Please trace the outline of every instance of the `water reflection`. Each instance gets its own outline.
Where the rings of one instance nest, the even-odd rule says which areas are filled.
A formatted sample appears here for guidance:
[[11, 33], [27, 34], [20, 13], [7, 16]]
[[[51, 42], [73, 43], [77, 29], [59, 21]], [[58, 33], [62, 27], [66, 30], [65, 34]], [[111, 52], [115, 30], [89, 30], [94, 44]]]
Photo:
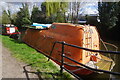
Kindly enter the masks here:
[[[115, 54], [111, 56], [114, 56], [114, 58], [112, 57], [114, 59], [115, 65], [112, 71], [115, 72], [120, 72], [120, 54], [116, 55], [118, 54]], [[114, 44], [118, 47], [118, 51], [120, 51], [120, 41], [107, 41], [110, 43]], [[111, 80], [120, 80], [120, 76], [110, 75]], [[114, 50], [114, 48], [113, 47], [109, 47], [110, 50]]]

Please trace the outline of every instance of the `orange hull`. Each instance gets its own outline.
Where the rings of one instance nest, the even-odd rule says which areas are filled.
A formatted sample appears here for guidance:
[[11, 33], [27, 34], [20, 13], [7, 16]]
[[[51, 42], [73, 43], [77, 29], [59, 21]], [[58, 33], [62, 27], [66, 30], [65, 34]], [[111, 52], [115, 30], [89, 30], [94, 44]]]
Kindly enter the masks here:
[[[23, 37], [23, 41], [26, 43], [39, 51], [42, 51], [45, 55], [49, 56], [52, 49], [52, 47], [55, 41], [65, 41], [67, 43], [83, 47], [93, 49], [99, 50], [99, 37], [97, 32], [94, 26], [90, 26], [76, 25], [71, 24], [67, 23], [53, 23], [51, 27], [47, 30], [42, 30], [28, 29], [26, 32], [25, 36]], [[91, 55], [90, 57], [91, 52], [89, 52], [79, 49], [73, 47], [65, 46], [65, 55], [79, 62], [84, 64], [88, 63], [91, 59]], [[61, 44], [56, 44], [55, 47], [51, 56], [54, 60], [54, 61], [60, 65], [59, 61], [61, 61]], [[75, 71], [74, 72], [74, 73], [82, 75], [87, 75], [91, 73], [92, 73], [92, 71], [85, 69], [82, 68], [82, 69]], [[76, 65], [78, 65], [73, 62], [67, 59], [63, 60], [69, 64]], [[66, 68], [70, 70], [73, 70], [78, 69], [69, 66], [65, 66]], [[100, 58], [99, 54], [97, 53], [98, 55], [96, 56]], [[93, 60], [97, 61], [99, 60], [95, 59]]]

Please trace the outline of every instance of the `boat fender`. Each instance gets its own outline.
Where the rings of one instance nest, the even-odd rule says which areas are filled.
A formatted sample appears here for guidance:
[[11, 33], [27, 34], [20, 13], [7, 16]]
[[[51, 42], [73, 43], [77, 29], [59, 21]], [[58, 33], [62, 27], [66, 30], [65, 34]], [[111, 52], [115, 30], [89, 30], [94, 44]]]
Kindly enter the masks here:
[[95, 57], [99, 54], [94, 54], [96, 55], [91, 55], [90, 60], [92, 61], [96, 61], [97, 63], [97, 57]]

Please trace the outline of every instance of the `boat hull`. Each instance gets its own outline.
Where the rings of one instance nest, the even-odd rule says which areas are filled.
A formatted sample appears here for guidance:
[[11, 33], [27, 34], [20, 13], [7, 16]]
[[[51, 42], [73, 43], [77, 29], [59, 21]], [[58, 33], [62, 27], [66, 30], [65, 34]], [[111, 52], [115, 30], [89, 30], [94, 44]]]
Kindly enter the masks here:
[[[99, 41], [98, 37], [99, 39], [97, 32], [94, 32], [95, 28], [96, 27], [92, 27], [88, 26], [84, 27], [82, 26], [78, 26], [70, 24], [63, 24], [53, 23], [53, 24], [49, 29], [45, 30], [29, 29], [27, 29], [27, 30], [24, 37], [23, 36], [23, 41], [27, 44], [31, 46], [37, 50], [43, 53], [44, 55], [49, 56], [50, 56], [50, 53], [52, 49], [52, 47], [54, 43], [54, 42], [59, 41], [63, 41], [67, 43], [83, 47], [85, 46], [83, 45], [88, 45], [84, 47], [88, 48], [92, 48], [91, 46], [95, 45], [94, 46], [96, 47], [92, 47], [95, 49], [99, 49]], [[90, 52], [85, 51], [87, 52], [84, 51], [84, 50], [73, 47], [67, 46], [65, 46], [65, 52], [64, 52], [66, 56], [71, 58], [83, 64], [85, 64], [89, 62], [90, 60], [91, 62], [91, 56], [88, 55], [92, 53]], [[58, 64], [61, 65], [60, 60], [61, 62], [61, 58], [62, 46], [61, 44], [56, 44], [52, 54], [51, 57], [52, 60]], [[65, 69], [66, 68], [71, 71], [72, 71], [76, 74], [81, 75], [88, 75], [92, 73], [93, 71], [83, 68], [79, 68], [79, 69], [74, 67], [68, 66], [65, 65]], [[97, 38], [90, 44], [87, 44], [92, 40], [87, 40], [92, 38], [92, 36], [87, 35], [90, 34], [87, 32], [91, 29], [91, 30], [94, 29], [92, 33], [93, 33], [93, 37], [93, 38]], [[79, 65], [75, 63], [74, 62], [67, 59], [63, 59], [65, 60], [63, 61], [69, 64], [75, 65]], [[87, 31], [83, 28], [87, 28], [86, 27], [91, 27], [87, 29], [89, 30]], [[96, 54], [98, 54], [97, 57], [101, 58], [98, 53]], [[87, 36], [83, 34], [85, 34], [86, 32]], [[94, 60], [98, 61], [97, 59]]]

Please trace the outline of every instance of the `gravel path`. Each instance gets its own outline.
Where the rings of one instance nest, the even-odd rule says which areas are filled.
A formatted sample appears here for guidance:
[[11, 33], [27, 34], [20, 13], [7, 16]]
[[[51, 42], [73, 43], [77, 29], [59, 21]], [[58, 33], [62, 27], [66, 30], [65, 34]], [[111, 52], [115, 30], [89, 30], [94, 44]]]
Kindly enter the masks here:
[[[2, 46], [2, 78], [26, 78], [26, 76], [24, 72], [23, 73], [24, 69], [23, 71], [23, 66], [27, 65], [26, 64], [17, 60], [17, 59], [12, 56], [10, 51], [6, 48]], [[37, 78], [37, 75], [33, 74], [30, 73], [29, 76], [29, 78]], [[26, 69], [29, 70], [33, 70], [30, 68]], [[2, 45], [0, 42], [0, 47]]]

